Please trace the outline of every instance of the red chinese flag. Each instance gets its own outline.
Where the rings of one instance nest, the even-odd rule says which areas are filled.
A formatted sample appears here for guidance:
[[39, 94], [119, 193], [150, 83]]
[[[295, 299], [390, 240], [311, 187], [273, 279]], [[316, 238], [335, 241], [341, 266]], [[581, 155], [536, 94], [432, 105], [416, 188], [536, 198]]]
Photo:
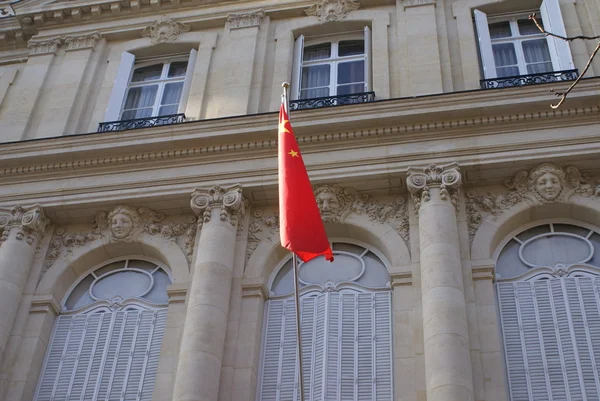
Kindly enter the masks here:
[[280, 220], [280, 237], [282, 246], [293, 252], [302, 260], [306, 262], [320, 255], [324, 255], [327, 260], [333, 261], [333, 255], [316, 202], [306, 169], [287, 114], [282, 103], [280, 110], [279, 119], [278, 146], [279, 150], [278, 156], [279, 160], [279, 198]]

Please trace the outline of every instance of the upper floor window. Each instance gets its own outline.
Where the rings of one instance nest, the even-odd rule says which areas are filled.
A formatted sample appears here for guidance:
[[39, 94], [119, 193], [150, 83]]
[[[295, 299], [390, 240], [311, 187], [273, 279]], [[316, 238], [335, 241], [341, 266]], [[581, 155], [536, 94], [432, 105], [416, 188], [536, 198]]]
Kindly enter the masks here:
[[[569, 46], [567, 42], [541, 33], [532, 20], [528, 20], [528, 13], [489, 17], [480, 10], [475, 10], [474, 14], [479, 40], [479, 47], [485, 79], [513, 77], [544, 73], [551, 73], [559, 71], [572, 70], [574, 66]], [[541, 5], [540, 12], [543, 25], [545, 29], [556, 34], [566, 36], [565, 29], [558, 0], [544, 0]]]
[[122, 120], [136, 119], [139, 118], [177, 114], [185, 81], [187, 65], [187, 60], [171, 61], [141, 66], [134, 69], [129, 85], [121, 116]]
[[315, 38], [305, 38], [302, 34], [296, 41], [293, 74], [293, 84], [292, 99], [310, 99], [334, 96], [352, 95], [371, 91], [370, 53], [371, 45], [370, 28], [365, 27], [363, 33], [326, 36]]
[[168, 58], [140, 59], [130, 52], [123, 52], [116, 75], [104, 122], [113, 122], [127, 120], [142, 119], [180, 114], [185, 112], [198, 51], [192, 49], [189, 54], [174, 56]]

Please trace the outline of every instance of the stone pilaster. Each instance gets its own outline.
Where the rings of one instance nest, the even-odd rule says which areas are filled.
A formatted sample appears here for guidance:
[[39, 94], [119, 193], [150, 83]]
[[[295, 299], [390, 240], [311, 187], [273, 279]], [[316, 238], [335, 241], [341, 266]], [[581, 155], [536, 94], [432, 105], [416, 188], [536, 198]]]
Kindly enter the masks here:
[[187, 308], [174, 391], [173, 401], [216, 401], [218, 397], [219, 384], [228, 316], [232, 279], [237, 225], [240, 217], [245, 212], [241, 186], [237, 185], [229, 188], [213, 187], [208, 190], [197, 189], [192, 193], [191, 207], [198, 216], [201, 229], [198, 241], [197, 253], [187, 303]]
[[456, 210], [461, 176], [456, 164], [444, 166], [431, 165], [424, 169], [408, 169], [407, 185], [419, 214], [419, 225], [421, 280], [427, 401], [473, 401], [473, 384], [465, 300], [456, 215]]
[[2, 308], [0, 315], [0, 360], [12, 328], [26, 282], [29, 275], [36, 247], [48, 224], [48, 219], [44, 216], [43, 209], [38, 205], [26, 208], [17, 206], [10, 210], [0, 210], [0, 228], [2, 232], [0, 239], [0, 304]]

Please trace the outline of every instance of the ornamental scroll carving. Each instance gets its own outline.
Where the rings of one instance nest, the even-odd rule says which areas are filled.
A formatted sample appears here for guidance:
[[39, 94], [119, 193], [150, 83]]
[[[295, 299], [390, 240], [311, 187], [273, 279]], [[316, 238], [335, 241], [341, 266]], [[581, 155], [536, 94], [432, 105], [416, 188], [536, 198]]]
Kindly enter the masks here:
[[[390, 202], [382, 203], [372, 200], [365, 194], [359, 194], [356, 190], [335, 185], [319, 185], [314, 191], [323, 222], [343, 222], [351, 215], [364, 215], [370, 220], [382, 224], [388, 224], [399, 234], [408, 245], [409, 241], [409, 230], [408, 213], [405, 200], [400, 197]], [[261, 210], [255, 210], [250, 219], [248, 234], [248, 241], [246, 253], [247, 260], [259, 245], [262, 240], [277, 241], [279, 233], [279, 216], [275, 213], [266, 214]]]
[[131, 242], [137, 239], [141, 234], [158, 235], [172, 243], [177, 243], [185, 253], [189, 263], [191, 262], [196, 232], [196, 219], [192, 215], [183, 221], [177, 221], [163, 222], [166, 216], [146, 207], [136, 208], [125, 205], [118, 205], [109, 211], [99, 211], [90, 225], [90, 229], [86, 231], [72, 232], [63, 227], [56, 228], [45, 262], [43, 273], [54, 264], [57, 259], [66, 257], [72, 254], [73, 250], [97, 239], [106, 238], [110, 243], [123, 242]]
[[171, 43], [175, 42], [179, 35], [190, 30], [190, 26], [179, 22], [171, 18], [163, 16], [160, 20], [154, 22], [142, 30], [141, 36], [150, 38], [152, 44], [167, 43]]
[[505, 187], [510, 191], [503, 193], [488, 192], [481, 194], [474, 190], [467, 191], [466, 210], [468, 215], [469, 233], [472, 239], [483, 220], [490, 215], [494, 221], [505, 211], [522, 202], [527, 202], [533, 205], [564, 202], [576, 195], [587, 198], [597, 198], [600, 194], [600, 185], [592, 184], [589, 175], [581, 173], [575, 166], [569, 166], [564, 169], [551, 163], [544, 163], [530, 170], [518, 172], [515, 177], [505, 182]]
[[91, 48], [93, 49], [97, 43], [102, 37], [99, 33], [95, 32], [90, 34], [75, 36], [68, 36], [65, 38], [65, 42], [67, 45], [67, 51], [79, 50]]
[[61, 37], [57, 38], [41, 40], [30, 40], [27, 46], [30, 51], [30, 55], [55, 54], [58, 50], [58, 48], [63, 44], [64, 38]]
[[329, 22], [338, 21], [346, 18], [347, 14], [352, 11], [357, 10], [360, 6], [359, 2], [352, 0], [319, 0], [304, 12], [309, 16], [316, 16], [321, 24]]
[[453, 163], [445, 166], [440, 166], [432, 164], [423, 169], [409, 168], [407, 179], [407, 186], [411, 194], [416, 213], [418, 212], [422, 202], [428, 202], [431, 198], [431, 188], [440, 188], [439, 192], [441, 200], [449, 200], [458, 211], [458, 198], [459, 188], [461, 184], [461, 175], [458, 169], [458, 165]]
[[229, 222], [232, 226], [236, 227], [239, 221], [245, 212], [245, 202], [242, 193], [242, 188], [239, 184], [228, 188], [224, 188], [219, 186], [214, 186], [208, 190], [197, 188], [193, 191], [191, 202], [191, 208], [199, 218], [198, 223], [199, 228], [205, 223], [211, 221], [213, 209], [219, 209], [219, 219], [224, 222]]
[[2, 231], [0, 238], [0, 244], [7, 240], [11, 231], [16, 230], [17, 232], [15, 238], [20, 241], [25, 240], [29, 245], [33, 245], [44, 233], [49, 221], [45, 216], [43, 210], [38, 204], [30, 207], [23, 207], [18, 205], [9, 210], [0, 210], [0, 228]]

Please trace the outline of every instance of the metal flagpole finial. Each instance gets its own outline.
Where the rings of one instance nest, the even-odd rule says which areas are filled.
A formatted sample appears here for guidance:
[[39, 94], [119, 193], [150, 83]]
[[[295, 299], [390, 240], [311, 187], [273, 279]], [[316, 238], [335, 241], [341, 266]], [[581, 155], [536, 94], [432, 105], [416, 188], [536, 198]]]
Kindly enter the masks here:
[[283, 92], [282, 97], [282, 101], [284, 104], [286, 113], [289, 113], [289, 109], [288, 90], [290, 86], [291, 85], [287, 82], [283, 82], [282, 84]]

